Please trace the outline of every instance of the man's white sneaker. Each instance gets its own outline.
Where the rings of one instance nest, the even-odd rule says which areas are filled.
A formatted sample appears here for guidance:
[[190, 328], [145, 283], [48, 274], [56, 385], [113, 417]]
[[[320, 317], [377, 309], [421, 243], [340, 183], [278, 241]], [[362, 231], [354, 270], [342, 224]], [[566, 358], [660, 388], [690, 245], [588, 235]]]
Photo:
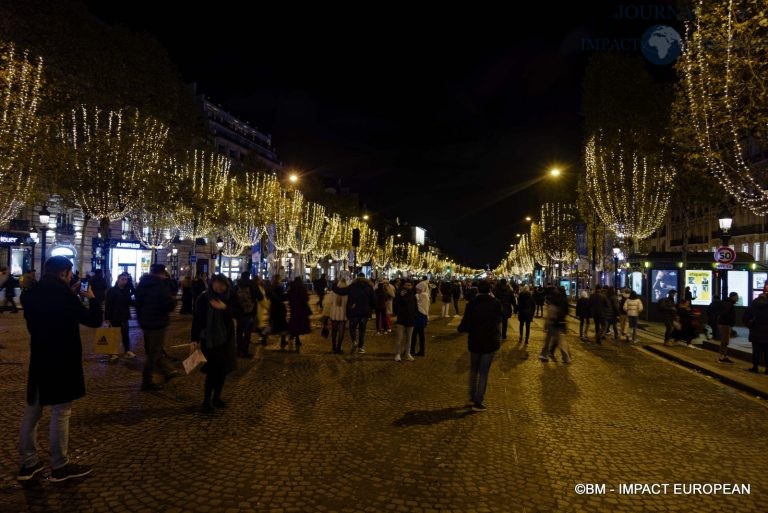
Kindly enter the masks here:
[[406, 354], [406, 360], [410, 361], [414, 361], [415, 360], [413, 356], [410, 354]]
[[397, 354], [394, 359], [394, 361], [399, 362], [401, 361], [401, 355], [399, 354]]
[[131, 359], [136, 357], [135, 353], [134, 353], [131, 351], [126, 351], [123, 356], [125, 357], [123, 358]]

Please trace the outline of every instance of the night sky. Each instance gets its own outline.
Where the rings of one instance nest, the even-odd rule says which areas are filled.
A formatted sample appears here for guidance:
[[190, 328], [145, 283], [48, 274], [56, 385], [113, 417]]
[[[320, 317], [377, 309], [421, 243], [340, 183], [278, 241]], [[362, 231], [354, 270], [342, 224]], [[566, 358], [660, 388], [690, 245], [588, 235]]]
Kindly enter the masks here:
[[536, 213], [554, 185], [547, 181], [512, 195], [515, 186], [542, 174], [554, 164], [569, 171], [569, 182], [557, 186], [575, 188], [583, 137], [580, 113], [581, 76], [590, 52], [583, 49], [583, 38], [608, 37], [639, 38], [652, 23], [672, 23], [666, 20], [614, 20], [624, 3], [589, 6], [536, 3], [539, 14], [530, 19], [515, 12], [512, 3], [492, 9], [481, 4], [427, 10], [410, 5], [358, 4], [357, 11], [296, 6], [280, 11], [261, 1], [245, 12], [240, 3], [216, 2], [209, 7], [180, 11], [161, 2], [87, 2], [91, 11], [106, 22], [149, 33], [163, 43], [185, 79], [227, 110], [271, 134], [279, 156], [288, 167], [320, 175], [330, 183], [337, 179], [358, 193], [371, 212], [425, 227], [429, 237], [458, 261], [474, 266], [496, 265], [518, 232], [524, 230], [523, 216]]

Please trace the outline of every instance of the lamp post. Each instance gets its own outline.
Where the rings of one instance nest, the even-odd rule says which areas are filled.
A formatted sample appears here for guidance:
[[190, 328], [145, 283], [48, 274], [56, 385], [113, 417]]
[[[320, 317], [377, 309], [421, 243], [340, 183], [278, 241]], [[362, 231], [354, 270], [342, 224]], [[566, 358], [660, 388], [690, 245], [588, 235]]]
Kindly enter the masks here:
[[222, 269], [222, 251], [224, 244], [224, 243], [220, 235], [217, 239], [216, 244], [218, 251], [218, 272], [221, 273]]
[[[718, 217], [720, 232], [720, 237], [722, 246], [728, 246], [731, 236], [730, 232], [733, 221], [733, 215], [725, 208], [722, 209]], [[721, 276], [720, 294], [723, 301], [727, 300], [728, 294], [728, 269], [722, 269]]]
[[619, 289], [619, 273], [618, 269], [619, 257], [621, 250], [618, 246], [612, 248], [613, 253], [614, 265], [614, 289], [617, 290]]
[[47, 205], [44, 204], [42, 208], [39, 213], [39, 219], [42, 226], [41, 233], [42, 231], [41, 258], [41, 278], [45, 272], [46, 248], [47, 236], [47, 232], [49, 228], [50, 217], [50, 213], [47, 208]]
[[31, 260], [30, 258], [31, 266], [31, 270], [35, 270], [35, 248], [37, 243], [39, 239], [39, 233], [36, 227], [33, 225], [29, 232], [30, 237], [31, 249]]
[[288, 262], [288, 281], [292, 281], [292, 260], [293, 256], [292, 252], [289, 251], [287, 254]]
[[178, 281], [180, 275], [179, 270], [179, 265], [178, 248], [174, 247], [173, 247], [171, 251], [172, 255], [172, 259], [174, 271], [174, 276]]

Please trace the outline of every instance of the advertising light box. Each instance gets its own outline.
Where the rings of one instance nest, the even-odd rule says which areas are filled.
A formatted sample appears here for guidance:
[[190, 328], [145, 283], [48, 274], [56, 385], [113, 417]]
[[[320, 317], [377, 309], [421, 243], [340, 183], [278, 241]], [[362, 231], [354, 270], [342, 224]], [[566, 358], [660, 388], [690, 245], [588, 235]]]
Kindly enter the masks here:
[[706, 270], [685, 270], [685, 286], [689, 287], [693, 297], [692, 304], [699, 306], [707, 306], [711, 304], [712, 300], [712, 271]]

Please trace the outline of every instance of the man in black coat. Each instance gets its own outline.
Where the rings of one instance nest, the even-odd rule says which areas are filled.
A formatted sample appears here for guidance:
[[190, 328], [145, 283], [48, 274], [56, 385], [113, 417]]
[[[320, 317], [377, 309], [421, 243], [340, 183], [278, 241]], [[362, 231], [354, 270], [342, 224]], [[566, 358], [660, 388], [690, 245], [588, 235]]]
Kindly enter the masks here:
[[490, 367], [495, 353], [500, 347], [500, 327], [504, 315], [501, 303], [490, 295], [490, 283], [484, 280], [477, 283], [478, 295], [467, 304], [463, 318], [458, 328], [459, 333], [468, 333], [468, 346], [471, 364], [469, 380], [469, 393], [473, 411], [485, 411], [486, 408], [483, 403]]
[[601, 344], [604, 333], [607, 328], [606, 311], [612, 307], [604, 291], [598, 284], [589, 299], [589, 303], [590, 313], [593, 319], [595, 332], [595, 340], [597, 344]]
[[405, 359], [412, 362], [414, 359], [410, 351], [411, 341], [418, 309], [416, 296], [413, 287], [413, 282], [410, 280], [405, 280], [401, 288], [397, 291], [396, 296], [393, 302], [397, 312], [396, 329], [397, 345], [395, 361], [399, 362], [402, 360], [401, 353], [404, 348], [405, 351]]
[[[130, 308], [132, 301], [128, 286], [130, 275], [126, 272], [119, 275], [115, 286], [109, 289], [106, 295], [105, 318], [112, 326], [121, 328], [122, 342], [125, 351], [124, 356], [130, 359], [136, 356], [130, 349], [129, 330], [130, 312]], [[117, 355], [111, 355], [111, 361], [117, 360]]]
[[136, 290], [136, 308], [139, 325], [143, 331], [145, 350], [147, 356], [143, 373], [142, 390], [158, 390], [163, 387], [153, 381], [155, 371], [159, 370], [167, 380], [179, 374], [178, 370], [173, 369], [164, 352], [164, 348], [168, 326], [170, 322], [169, 314], [175, 307], [176, 301], [172, 294], [164, 264], [153, 264], [150, 269], [150, 274], [143, 276]]
[[73, 401], [85, 395], [82, 347], [79, 324], [98, 328], [102, 320], [100, 308], [91, 290], [79, 294], [89, 299], [89, 308], [85, 308], [76, 294], [80, 286], [79, 282], [70, 288], [72, 264], [66, 257], [56, 256], [48, 259], [45, 265], [46, 273], [38, 285], [24, 294], [23, 301], [24, 314], [30, 336], [30, 359], [26, 398], [27, 404], [20, 433], [19, 450], [21, 457], [21, 466], [17, 479], [21, 481], [32, 479], [43, 467], [38, 457], [36, 434], [43, 406], [52, 405], [50, 439], [51, 465], [52, 471], [50, 480], [55, 482], [90, 474], [92, 467], [70, 463], [68, 456], [69, 421]]
[[359, 273], [354, 281], [348, 287], [339, 287], [335, 284], [333, 288], [334, 293], [344, 296], [348, 296], [347, 309], [347, 315], [349, 320], [350, 334], [352, 341], [352, 351], [353, 353], [357, 342], [357, 353], [365, 353], [364, 347], [366, 326], [376, 305], [376, 299], [373, 287], [370, 281], [366, 279], [364, 273]]
[[768, 374], [768, 296], [765, 291], [755, 299], [745, 312], [742, 319], [744, 323], [749, 329], [749, 340], [752, 344], [752, 350], [753, 365], [748, 371], [758, 373], [761, 360], [764, 356], [766, 367], [765, 373]]

